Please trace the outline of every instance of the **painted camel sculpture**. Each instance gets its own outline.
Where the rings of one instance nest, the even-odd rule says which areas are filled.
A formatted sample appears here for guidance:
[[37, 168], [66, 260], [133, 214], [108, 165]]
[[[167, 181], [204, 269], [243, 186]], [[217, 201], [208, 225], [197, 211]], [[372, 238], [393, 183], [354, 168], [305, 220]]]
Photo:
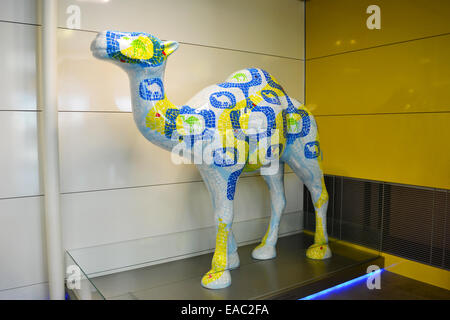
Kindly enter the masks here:
[[167, 99], [164, 89], [163, 80], [167, 58], [179, 47], [176, 41], [162, 41], [149, 34], [107, 31], [99, 34], [90, 46], [95, 57], [112, 61], [127, 72], [130, 80], [134, 120], [141, 133], [151, 142], [169, 151], [181, 148], [191, 156], [202, 156], [203, 161], [195, 163], [211, 195], [217, 227], [216, 244], [211, 269], [203, 276], [201, 283], [205, 288], [216, 289], [225, 288], [231, 284], [230, 270], [240, 265], [236, 242], [232, 232], [233, 205], [236, 183], [243, 172], [259, 170], [268, 185], [271, 199], [271, 219], [267, 230], [261, 242], [252, 252], [253, 259], [271, 259], [275, 257], [280, 218], [285, 206], [284, 181], [284, 163], [288, 164], [309, 190], [314, 203], [316, 218], [314, 244], [309, 247], [306, 254], [310, 259], [323, 259], [331, 257], [326, 228], [326, 216], [328, 197], [321, 167], [321, 153], [316, 123], [311, 113], [295, 99], [289, 97], [277, 80], [264, 70], [253, 68], [245, 69], [234, 73], [222, 83], [205, 88], [183, 106], [176, 106]]

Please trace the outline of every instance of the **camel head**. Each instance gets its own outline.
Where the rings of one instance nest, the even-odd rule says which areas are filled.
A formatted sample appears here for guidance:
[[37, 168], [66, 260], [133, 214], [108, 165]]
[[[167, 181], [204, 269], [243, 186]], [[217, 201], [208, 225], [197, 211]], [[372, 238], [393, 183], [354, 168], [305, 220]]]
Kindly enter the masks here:
[[162, 41], [150, 34], [138, 32], [126, 32], [106, 31], [98, 34], [91, 44], [91, 50], [95, 58], [104, 59], [108, 59], [126, 70], [130, 70], [142, 68], [163, 68], [167, 57], [178, 48], [178, 43], [174, 41]]

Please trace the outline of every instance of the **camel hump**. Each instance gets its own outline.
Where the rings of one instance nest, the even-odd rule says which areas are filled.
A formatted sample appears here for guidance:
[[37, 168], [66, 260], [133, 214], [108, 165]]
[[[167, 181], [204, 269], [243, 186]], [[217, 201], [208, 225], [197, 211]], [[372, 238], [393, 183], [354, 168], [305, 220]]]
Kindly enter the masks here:
[[258, 68], [245, 68], [247, 69], [243, 69], [236, 71], [230, 75], [226, 78], [225, 83], [234, 83], [239, 84], [239, 83], [252, 85], [254, 83], [259, 82], [258, 80], [262, 78], [264, 78], [263, 74], [268, 74], [268, 72], [262, 69]]
[[223, 82], [209, 86], [203, 89], [185, 103], [194, 109], [204, 108], [213, 109], [217, 111], [233, 108], [238, 103], [250, 99], [255, 105], [260, 101], [270, 104], [272, 108], [278, 109], [283, 106], [292, 104], [283, 88], [275, 78], [265, 70], [257, 68], [246, 68], [234, 72]]
[[225, 82], [230, 83], [228, 82], [235, 83], [243, 83], [247, 82], [251, 80], [251, 74], [249, 70], [249, 68], [240, 70], [234, 72], [225, 79]]

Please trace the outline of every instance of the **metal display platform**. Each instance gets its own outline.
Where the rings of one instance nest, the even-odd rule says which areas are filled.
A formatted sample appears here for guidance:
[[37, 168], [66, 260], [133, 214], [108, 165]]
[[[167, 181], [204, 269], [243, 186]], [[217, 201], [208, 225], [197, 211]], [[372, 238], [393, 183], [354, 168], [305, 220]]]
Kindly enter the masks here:
[[[256, 244], [246, 245], [238, 248], [241, 264], [239, 268], [231, 271], [232, 279], [232, 285], [228, 288], [217, 290], [204, 289], [200, 284], [201, 277], [209, 269], [213, 253], [205, 254], [180, 260], [95, 277], [85, 276], [80, 289], [70, 291], [72, 298], [81, 299], [157, 299], [195, 300], [224, 299], [236, 300], [259, 299], [297, 299], [365, 274], [368, 266], [377, 264], [381, 269], [384, 265], [384, 259], [380, 256], [372, 254], [343, 245], [338, 241], [329, 243], [333, 253], [332, 259], [322, 260], [312, 260], [305, 257], [306, 250], [313, 242], [313, 237], [303, 233], [297, 234], [280, 238], [277, 247], [277, 258], [270, 260], [260, 261], [251, 258], [251, 252]], [[82, 270], [84, 268], [76, 261], [72, 261], [79, 265]]]

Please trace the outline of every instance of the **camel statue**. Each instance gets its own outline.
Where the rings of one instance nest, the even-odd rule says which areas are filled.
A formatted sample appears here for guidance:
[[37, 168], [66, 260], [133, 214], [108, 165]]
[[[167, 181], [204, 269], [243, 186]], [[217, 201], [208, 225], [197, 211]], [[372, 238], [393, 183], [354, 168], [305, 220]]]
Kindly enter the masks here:
[[238, 267], [240, 263], [235, 239], [232, 232], [233, 204], [236, 184], [242, 173], [259, 170], [269, 188], [271, 201], [271, 216], [268, 228], [261, 242], [252, 252], [252, 258], [263, 260], [275, 258], [280, 218], [285, 206], [284, 181], [284, 163], [288, 164], [311, 193], [315, 209], [316, 223], [314, 242], [307, 250], [306, 255], [312, 259], [325, 259], [331, 257], [326, 228], [326, 214], [328, 203], [328, 194], [325, 186], [321, 163], [322, 159], [316, 122], [312, 114], [299, 102], [289, 96], [275, 78], [264, 70], [253, 68], [237, 71], [222, 83], [210, 86], [202, 90], [183, 106], [175, 106], [166, 98], [163, 81], [167, 58], [179, 47], [176, 41], [162, 41], [147, 33], [106, 31], [98, 34], [90, 48], [96, 58], [110, 60], [128, 73], [130, 81], [134, 120], [141, 133], [151, 142], [170, 152], [181, 147], [190, 156], [202, 156], [202, 161], [195, 162], [211, 196], [216, 224], [216, 243], [211, 268], [202, 278], [201, 283], [205, 288], [214, 289], [225, 288], [231, 284], [231, 270]]

